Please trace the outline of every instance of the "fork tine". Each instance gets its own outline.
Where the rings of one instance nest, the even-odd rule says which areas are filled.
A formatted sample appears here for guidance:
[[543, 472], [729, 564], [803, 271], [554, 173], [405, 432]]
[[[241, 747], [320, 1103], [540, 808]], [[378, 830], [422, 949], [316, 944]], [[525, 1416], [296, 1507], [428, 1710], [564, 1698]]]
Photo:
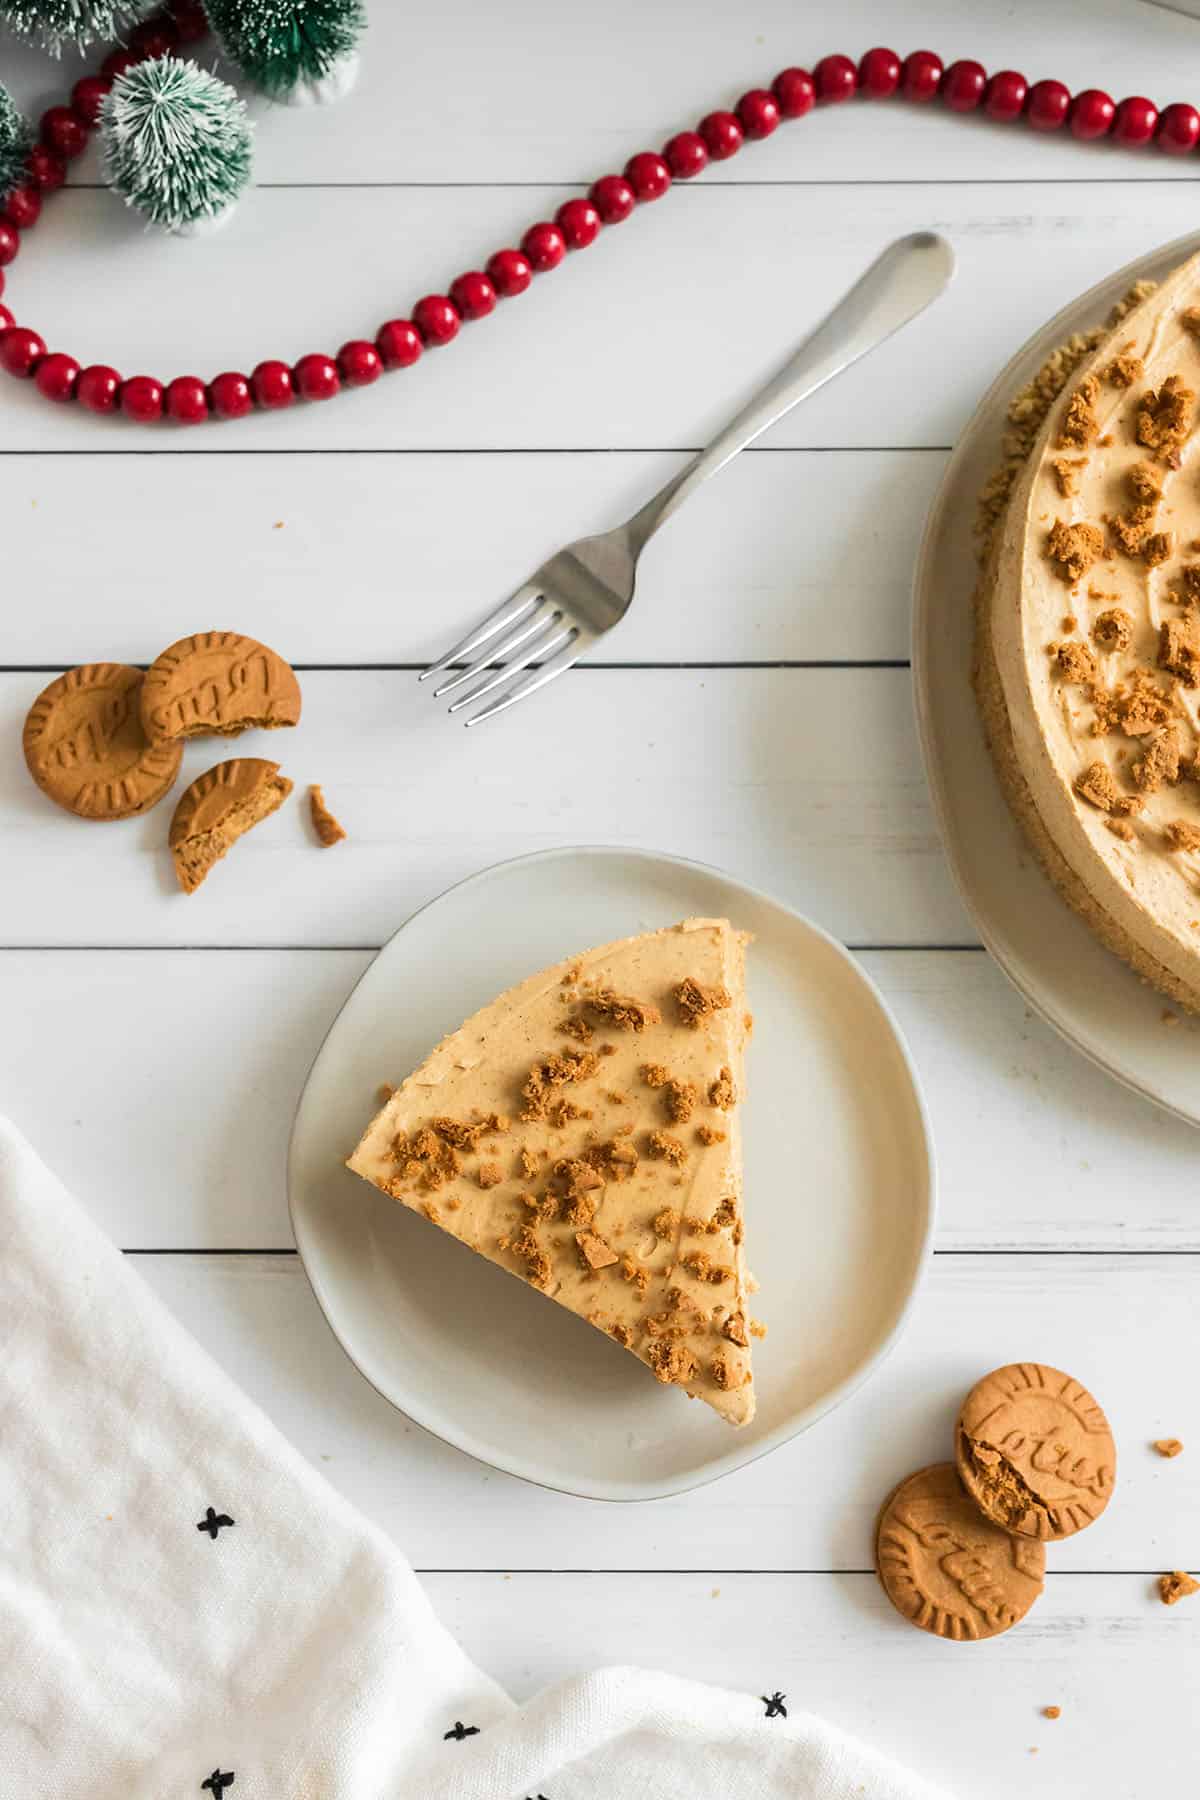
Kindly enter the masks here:
[[481, 698], [539, 659], [552, 654], [578, 634], [577, 628], [564, 621], [556, 620], [550, 631], [550, 635], [538, 638], [528, 645], [517, 659], [507, 664], [487, 679], [461, 696], [448, 709], [451, 714]]
[[557, 621], [559, 614], [543, 597], [536, 603], [532, 613], [522, 614], [513, 626], [487, 642], [476, 659], [433, 691], [433, 699], [439, 699], [478, 675], [482, 667], [503, 659], [516, 650], [531, 637]]
[[423, 670], [417, 678], [421, 682], [440, 672], [462, 657], [470, 654], [524, 614], [541, 596], [541, 590], [532, 582], [527, 582], [440, 659]]
[[463, 722], [467, 728], [476, 725], [496, 715], [548, 683], [573, 666], [579, 659], [585, 647], [581, 638], [576, 635], [558, 654], [523, 678], [509, 691]]

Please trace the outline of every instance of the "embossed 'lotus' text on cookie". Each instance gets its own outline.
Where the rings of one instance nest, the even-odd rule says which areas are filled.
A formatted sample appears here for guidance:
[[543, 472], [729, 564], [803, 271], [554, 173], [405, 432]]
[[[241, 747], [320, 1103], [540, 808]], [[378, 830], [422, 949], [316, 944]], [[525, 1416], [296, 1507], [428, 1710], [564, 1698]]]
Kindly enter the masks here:
[[149, 745], [140, 718], [141, 672], [127, 665], [87, 664], [59, 676], [37, 697], [25, 721], [22, 743], [31, 778], [50, 799], [79, 817], [112, 821], [147, 811], [166, 795], [177, 777], [182, 753], [179, 744]]
[[916, 1627], [954, 1641], [975, 1641], [996, 1636], [1020, 1622], [1041, 1593], [1044, 1580], [1044, 1550], [1041, 1544], [1011, 1537], [978, 1513], [965, 1491], [952, 1464], [944, 1463], [920, 1470], [905, 1480], [888, 1499], [880, 1515], [876, 1543], [876, 1567], [882, 1585], [896, 1609]]
[[201, 735], [235, 735], [252, 728], [271, 729], [297, 724], [301, 710], [301, 696], [294, 672], [282, 657], [258, 641], [236, 633], [212, 631], [182, 639], [161, 653], [148, 671], [142, 694], [142, 722], [147, 735], [153, 743]]
[[1062, 1539], [1092, 1524], [1108, 1504], [1115, 1483], [1116, 1449], [1105, 1414], [1090, 1393], [1071, 1377], [1044, 1364], [1009, 1365], [983, 1378], [965, 1399], [956, 1430], [956, 1461], [960, 1477], [977, 1506], [999, 1527], [1025, 1538]]

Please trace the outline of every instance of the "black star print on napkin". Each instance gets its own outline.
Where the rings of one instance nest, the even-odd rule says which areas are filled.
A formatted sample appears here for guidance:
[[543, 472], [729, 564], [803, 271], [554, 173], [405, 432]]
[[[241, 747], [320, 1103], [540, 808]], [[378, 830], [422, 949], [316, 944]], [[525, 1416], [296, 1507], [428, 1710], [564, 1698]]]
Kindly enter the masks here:
[[779, 1716], [787, 1717], [787, 1710], [784, 1703], [786, 1696], [777, 1690], [772, 1696], [760, 1696], [766, 1708], [765, 1716], [769, 1718]]
[[452, 1729], [443, 1734], [443, 1741], [451, 1739], [460, 1741], [471, 1735], [478, 1734], [479, 1728], [465, 1726], [461, 1720], [456, 1720]]
[[210, 1505], [206, 1511], [206, 1517], [197, 1523], [196, 1530], [206, 1532], [215, 1540], [221, 1528], [235, 1525], [235, 1520], [226, 1513], [217, 1514]]
[[219, 1768], [200, 1784], [202, 1790], [209, 1790], [215, 1796], [219, 1797], [224, 1790], [234, 1784], [235, 1776], [233, 1772], [221, 1772]]

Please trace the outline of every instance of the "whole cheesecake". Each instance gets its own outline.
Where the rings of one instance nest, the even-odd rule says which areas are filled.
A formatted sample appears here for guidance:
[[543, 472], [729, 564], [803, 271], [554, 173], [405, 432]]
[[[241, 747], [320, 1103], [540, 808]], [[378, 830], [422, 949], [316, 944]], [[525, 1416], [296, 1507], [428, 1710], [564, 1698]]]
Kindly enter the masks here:
[[1018, 453], [985, 499], [990, 547], [979, 592], [976, 687], [990, 746], [1010, 804], [1047, 873], [1100, 938], [1145, 978], [1186, 1007], [1200, 1010], [1200, 455], [1196, 437], [1200, 383], [1200, 256], [1118, 314], [1110, 328], [1063, 347], [1010, 410]]

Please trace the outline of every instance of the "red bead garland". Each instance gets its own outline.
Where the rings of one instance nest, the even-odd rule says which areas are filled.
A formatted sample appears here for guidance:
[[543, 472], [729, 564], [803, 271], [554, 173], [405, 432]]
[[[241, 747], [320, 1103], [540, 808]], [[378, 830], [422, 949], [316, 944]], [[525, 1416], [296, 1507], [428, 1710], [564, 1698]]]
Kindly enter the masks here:
[[983, 108], [988, 117], [998, 122], [1011, 122], [1020, 117], [1023, 111], [1029, 90], [1025, 77], [1016, 70], [1003, 70], [992, 75], [986, 85], [983, 98]]
[[1026, 109], [1026, 115], [1032, 128], [1041, 131], [1051, 131], [1059, 129], [1065, 122], [1070, 106], [1070, 91], [1060, 82], [1053, 80], [1042, 80], [1035, 83], [1029, 91]]
[[945, 104], [954, 111], [965, 112], [973, 110], [981, 104], [987, 83], [986, 73], [982, 65], [975, 61], [961, 60], [950, 65], [944, 73], [940, 87], [941, 96]]
[[75, 393], [76, 399], [85, 409], [98, 414], [108, 414], [116, 408], [121, 382], [120, 376], [116, 370], [106, 365], [92, 365], [82, 370], [76, 382]]
[[528, 258], [521, 250], [505, 249], [495, 253], [487, 262], [487, 274], [497, 295], [503, 298], [515, 297], [526, 291], [531, 284], [533, 272]]
[[935, 53], [925, 50], [917, 50], [906, 58], [902, 68], [901, 91], [905, 99], [919, 103], [929, 102], [938, 94], [943, 73], [943, 62]]
[[871, 99], [889, 98], [900, 85], [902, 66], [899, 57], [889, 48], [877, 47], [868, 51], [859, 62], [857, 74], [859, 91]]
[[1200, 136], [1200, 114], [1193, 106], [1183, 103], [1174, 103], [1165, 108], [1159, 116], [1155, 134], [1155, 141], [1160, 149], [1169, 154], [1183, 155], [1194, 149]]
[[[710, 111], [695, 128], [677, 132], [659, 152], [643, 151], [630, 158], [622, 175], [608, 174], [525, 232], [519, 249], [503, 248], [488, 258], [484, 270], [468, 270], [451, 282], [449, 294], [429, 294], [416, 302], [410, 318], [388, 319], [371, 340], [351, 339], [333, 357], [310, 352], [292, 366], [281, 360], [260, 361], [250, 376], [227, 370], [206, 383], [198, 376], [182, 375], [165, 385], [149, 375], [124, 378], [108, 365], [81, 366], [65, 352], [48, 353], [40, 334], [17, 323], [8, 307], [0, 304], [0, 368], [32, 382], [45, 398], [100, 414], [116, 412], [142, 424], [165, 417], [183, 426], [286, 408], [298, 398], [315, 402], [375, 382], [385, 370], [411, 367], [426, 349], [453, 342], [463, 322], [487, 318], [498, 301], [525, 293], [535, 275], [556, 269], [567, 253], [592, 245], [604, 228], [624, 221], [636, 207], [662, 198], [676, 180], [693, 180], [710, 162], [727, 160], [749, 141], [770, 137], [782, 121], [804, 117], [817, 105], [898, 97], [920, 105], [939, 97], [952, 112], [980, 111], [997, 123], [1022, 120], [1041, 133], [1064, 128], [1083, 142], [1110, 137], [1126, 148], [1154, 143], [1164, 154], [1185, 155], [1200, 145], [1200, 110], [1182, 102], [1159, 109], [1142, 95], [1116, 102], [1100, 89], [1085, 89], [1074, 95], [1055, 79], [1030, 83], [1015, 69], [987, 73], [980, 63], [962, 58], [947, 67], [933, 51], [918, 50], [903, 58], [879, 45], [855, 62], [845, 55], [826, 55], [813, 68], [786, 67], [768, 88], [749, 89], [731, 110]], [[27, 177], [0, 199], [0, 296], [5, 292], [4, 268], [17, 258], [23, 233], [36, 226], [45, 197], [65, 184], [68, 164], [84, 151], [115, 79], [135, 64], [200, 40], [208, 28], [199, 0], [174, 0], [167, 10], [136, 26], [127, 45], [108, 54], [97, 73], [74, 82], [69, 103], [48, 109], [26, 162]]]
[[1149, 100], [1141, 96], [1132, 96], [1123, 100], [1116, 109], [1113, 133], [1115, 139], [1123, 145], [1133, 147], [1148, 143], [1154, 136], [1159, 116], [1158, 110]]

